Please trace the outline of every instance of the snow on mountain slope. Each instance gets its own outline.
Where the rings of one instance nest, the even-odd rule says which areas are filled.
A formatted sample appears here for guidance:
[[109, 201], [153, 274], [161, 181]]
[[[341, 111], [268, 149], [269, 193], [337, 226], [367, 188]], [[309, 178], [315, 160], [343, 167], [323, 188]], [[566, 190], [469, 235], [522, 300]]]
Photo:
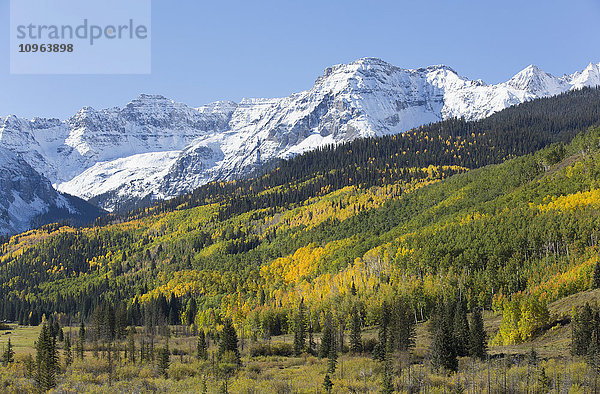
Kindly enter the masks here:
[[15, 153], [5, 148], [0, 148], [0, 234], [12, 234], [28, 230], [34, 226], [44, 224], [59, 218], [85, 221], [90, 220], [99, 214], [99, 210], [80, 200], [70, 196], [63, 195], [56, 191], [47, 179], [38, 173], [25, 161]]
[[351, 63], [328, 67], [311, 89], [282, 98], [264, 99], [244, 99], [240, 103], [216, 102], [195, 109], [160, 96], [142, 95], [121, 109], [115, 108], [97, 111], [87, 106], [65, 122], [54, 119], [36, 119], [29, 121], [10, 116], [0, 122], [0, 145], [20, 154], [37, 171], [49, 178], [58, 189], [88, 199], [109, 210], [129, 205], [120, 203], [150, 198], [170, 198], [210, 181], [245, 177], [270, 160], [290, 157], [321, 146], [348, 141], [356, 138], [399, 133], [424, 124], [454, 117], [480, 119], [510, 106], [532, 99], [600, 83], [600, 64], [590, 64], [583, 71], [557, 78], [533, 66], [527, 67], [505, 83], [490, 85], [462, 77], [449, 67], [441, 65], [411, 70], [401, 69], [376, 58], [363, 58]]

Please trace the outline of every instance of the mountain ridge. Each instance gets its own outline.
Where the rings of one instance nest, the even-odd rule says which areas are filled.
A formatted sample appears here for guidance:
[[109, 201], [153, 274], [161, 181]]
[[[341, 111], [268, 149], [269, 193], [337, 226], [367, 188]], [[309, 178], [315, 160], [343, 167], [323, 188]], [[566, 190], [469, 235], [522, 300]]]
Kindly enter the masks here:
[[[58, 190], [95, 202], [107, 210], [114, 210], [122, 200], [166, 199], [182, 194], [210, 181], [238, 179], [253, 173], [265, 163], [278, 159], [285, 159], [316, 148], [360, 138], [400, 133], [422, 125], [454, 117], [463, 117], [468, 120], [481, 119], [509, 106], [540, 97], [557, 94], [571, 89], [600, 83], [600, 64], [591, 63], [583, 71], [557, 78], [534, 66], [529, 66], [504, 83], [492, 85], [462, 77], [447, 65], [437, 65], [416, 69], [403, 69], [376, 58], [362, 58], [347, 64], [340, 64], [327, 68], [311, 89], [279, 98], [249, 98], [239, 102], [221, 101], [194, 108], [159, 95], [142, 94], [123, 107], [98, 110], [86, 106], [66, 120], [35, 118], [29, 121], [9, 115], [0, 122], [0, 145], [20, 154], [36, 171], [48, 178]], [[156, 169], [142, 174], [136, 172], [140, 167]], [[142, 159], [151, 159], [153, 165], [146, 163]], [[103, 200], [105, 194], [112, 196]]]

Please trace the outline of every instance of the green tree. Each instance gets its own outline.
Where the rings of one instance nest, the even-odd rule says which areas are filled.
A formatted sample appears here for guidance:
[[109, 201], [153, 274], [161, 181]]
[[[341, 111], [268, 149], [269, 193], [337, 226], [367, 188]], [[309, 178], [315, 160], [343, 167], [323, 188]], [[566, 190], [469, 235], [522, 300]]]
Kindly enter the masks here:
[[197, 358], [203, 360], [207, 360], [208, 358], [208, 351], [207, 347], [205, 334], [202, 328], [201, 330], [200, 328], [198, 336], [197, 349]]
[[328, 357], [331, 351], [335, 346], [334, 330], [333, 328], [332, 315], [329, 310], [325, 316], [325, 319], [322, 332], [321, 341], [318, 354], [320, 358]]
[[35, 379], [37, 386], [42, 390], [50, 390], [56, 386], [56, 374], [58, 370], [58, 357], [56, 345], [56, 339], [51, 334], [47, 324], [43, 324], [36, 345], [36, 370], [37, 368]]
[[166, 340], [165, 346], [158, 351], [157, 367], [160, 375], [162, 375], [165, 379], [168, 378], [168, 370], [170, 363], [170, 353], [168, 339]]
[[443, 317], [438, 320], [438, 325], [436, 329], [430, 352], [431, 354], [431, 359], [433, 366], [436, 370], [443, 369], [454, 371], [458, 368], [458, 362], [455, 351], [454, 344], [454, 339], [451, 333], [449, 324], [446, 317]]
[[82, 320], [80, 326], [78, 336], [77, 350], [80, 360], [84, 360], [84, 349], [86, 333], [85, 329], [85, 325]]
[[241, 361], [238, 345], [237, 334], [231, 319], [227, 318], [224, 322], [223, 331], [222, 329], [218, 350], [218, 357], [221, 358], [228, 350], [234, 353], [237, 364], [239, 365]]
[[539, 374], [538, 379], [538, 386], [539, 392], [544, 393], [546, 393], [550, 391], [551, 384], [550, 379], [547, 375], [544, 367], [542, 367]]
[[384, 364], [382, 380], [381, 390], [380, 392], [384, 394], [392, 394], [394, 391], [393, 377], [394, 375], [392, 360], [391, 356], [391, 352], [387, 352]]
[[127, 349], [128, 349], [127, 353], [128, 359], [131, 363], [135, 364], [136, 360], [136, 356], [135, 355], [136, 351], [135, 340], [136, 329], [132, 326], [129, 331], [127, 341]]
[[337, 354], [337, 350], [335, 346], [332, 346], [329, 353], [328, 358], [328, 368], [327, 370], [328, 374], [332, 374], [335, 372], [337, 365], [337, 360], [338, 356]]
[[363, 348], [362, 344], [361, 329], [361, 319], [359, 311], [357, 306], [355, 305], [352, 310], [351, 322], [350, 335], [350, 349], [352, 352], [357, 354], [362, 353]]
[[324, 378], [323, 384], [323, 388], [325, 389], [327, 393], [331, 393], [332, 391], [333, 386], [333, 382], [332, 382], [329, 374], [326, 374]]
[[582, 356], [587, 355], [592, 336], [594, 324], [594, 311], [588, 302], [583, 307], [574, 310], [572, 318], [572, 351], [573, 355], [578, 355]]
[[600, 261], [598, 262], [597, 262], [594, 269], [593, 276], [592, 284], [591, 288], [594, 289], [600, 288]]
[[194, 323], [198, 308], [197, 309], [197, 304], [195, 298], [191, 297], [188, 301], [185, 314], [186, 318], [186, 322], [188, 326], [192, 325]]
[[486, 359], [487, 351], [487, 335], [485, 331], [483, 321], [482, 314], [479, 308], [474, 309], [471, 318], [469, 338], [469, 352], [472, 357], [476, 357], [482, 360]]
[[383, 361], [385, 360], [386, 352], [388, 349], [390, 339], [390, 335], [391, 315], [388, 303], [384, 302], [382, 306], [381, 313], [379, 320], [378, 342], [373, 351], [373, 358], [376, 360]]
[[299, 355], [304, 351], [306, 347], [306, 317], [304, 304], [304, 300], [301, 298], [298, 308], [294, 321], [294, 354]]
[[454, 314], [453, 331], [455, 351], [458, 356], [467, 356], [469, 353], [470, 335], [470, 331], [467, 316], [466, 309], [463, 301], [458, 300]]
[[71, 345], [70, 335], [67, 335], [64, 339], [64, 352], [65, 366], [68, 366], [67, 367], [71, 365], [73, 361], [73, 356], [72, 352]]
[[14, 354], [15, 354], [12, 343], [11, 344], [11, 339], [9, 336], [7, 344], [3, 352], [2, 357], [2, 363], [5, 367], [6, 366], [10, 363], [14, 362]]
[[393, 335], [390, 336], [394, 339], [393, 348], [394, 348], [400, 351], [409, 351], [414, 346], [415, 340], [415, 325], [413, 311], [407, 299], [401, 298], [395, 302], [394, 321], [392, 325], [393, 327]]

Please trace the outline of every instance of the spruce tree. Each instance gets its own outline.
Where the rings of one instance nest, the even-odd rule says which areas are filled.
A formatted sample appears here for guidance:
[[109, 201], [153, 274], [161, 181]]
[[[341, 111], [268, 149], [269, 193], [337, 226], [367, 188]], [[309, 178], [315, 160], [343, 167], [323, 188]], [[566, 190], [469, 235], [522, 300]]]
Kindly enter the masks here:
[[381, 393], [386, 394], [392, 394], [394, 391], [393, 378], [394, 374], [392, 360], [391, 356], [391, 352], [387, 352], [384, 364], [382, 380]]
[[579, 310], [576, 309], [572, 319], [572, 354], [584, 356], [588, 353], [588, 349], [591, 340], [594, 324], [594, 312], [589, 303], [586, 303], [584, 307]]
[[2, 363], [5, 367], [6, 366], [14, 361], [14, 351], [13, 346], [11, 342], [11, 338], [9, 336], [7, 344], [3, 352], [2, 357]]
[[456, 305], [455, 309], [453, 325], [453, 331], [455, 351], [457, 356], [463, 357], [469, 355], [470, 333], [466, 310], [464, 303], [459, 300]]
[[449, 323], [446, 316], [440, 318], [438, 324], [431, 347], [431, 359], [433, 366], [436, 370], [443, 369], [454, 371], [458, 368], [458, 359], [457, 361], [454, 345], [454, 340], [451, 332]]
[[330, 348], [330, 351], [328, 357], [328, 368], [327, 370], [328, 374], [332, 374], [335, 372], [337, 364], [337, 350], [335, 345]]
[[237, 340], [237, 334], [232, 322], [228, 317], [224, 322], [224, 326], [222, 331], [218, 349], [218, 357], [220, 358], [228, 351], [232, 351], [235, 355], [238, 366], [241, 362], [240, 354], [239, 352]]
[[308, 348], [307, 350], [309, 354], [314, 355], [315, 355], [316, 351], [316, 344], [314, 340], [313, 330], [312, 321], [308, 326]]
[[358, 354], [362, 352], [363, 346], [362, 348], [361, 325], [361, 319], [359, 311], [357, 307], [358, 306], [354, 306], [352, 310], [351, 324], [350, 335], [350, 350], [354, 353]]
[[395, 302], [395, 306], [393, 330], [393, 334], [394, 342], [393, 347], [400, 351], [409, 351], [414, 346], [415, 340], [415, 326], [413, 314], [409, 303], [406, 299], [402, 298]]
[[136, 356], [135, 355], [136, 351], [135, 346], [135, 337], [136, 331], [135, 327], [132, 326], [129, 331], [127, 342], [128, 355], [128, 359], [131, 363], [135, 364], [136, 360]]
[[304, 351], [306, 347], [306, 319], [304, 307], [304, 302], [301, 298], [297, 313], [294, 320], [294, 354], [299, 355]]
[[79, 337], [81, 341], [85, 341], [86, 337], [85, 339], [86, 332], [85, 325], [83, 321], [80, 324], [79, 333]]
[[67, 367], [71, 365], [73, 361], [73, 353], [72, 355], [70, 336], [66, 336], [64, 340], [64, 352], [65, 366], [68, 366]]
[[328, 357], [332, 349], [335, 345], [334, 333], [332, 319], [332, 315], [330, 311], [328, 311], [325, 317], [322, 333], [321, 341], [318, 354], [319, 358], [323, 358]]
[[78, 342], [78, 353], [80, 360], [84, 360], [84, 355], [85, 335], [85, 326], [83, 322], [83, 320], [80, 325], [79, 331]]
[[600, 288], [600, 261], [596, 263], [593, 274], [592, 284], [591, 288], [594, 289]]
[[170, 362], [169, 358], [170, 358], [169, 344], [167, 339], [164, 347], [159, 350], [157, 366], [160, 375], [162, 375], [165, 379], [168, 378], [168, 370]]
[[485, 331], [483, 321], [482, 314], [480, 309], [476, 308], [473, 311], [471, 318], [469, 341], [469, 352], [471, 356], [484, 360], [487, 354], [487, 335]]
[[391, 321], [391, 314], [387, 302], [383, 302], [381, 313], [379, 320], [378, 342], [373, 351], [373, 357], [375, 360], [384, 361], [390, 337], [389, 333]]
[[323, 384], [323, 388], [325, 389], [328, 394], [332, 392], [333, 384], [329, 375], [330, 374], [326, 374], [324, 378]]
[[200, 329], [199, 332], [198, 336], [197, 349], [197, 358], [201, 360], [207, 360], [208, 358], [208, 354], [206, 340], [205, 334], [203, 329]]
[[195, 298], [192, 297], [188, 302], [186, 310], [186, 322], [188, 326], [190, 326], [194, 323], [197, 312], [197, 304]]
[[56, 386], [56, 375], [58, 368], [58, 358], [56, 346], [56, 339], [51, 335], [49, 327], [44, 323], [40, 332], [36, 346], [36, 370], [37, 368], [35, 379], [37, 386], [42, 390], [49, 390]]

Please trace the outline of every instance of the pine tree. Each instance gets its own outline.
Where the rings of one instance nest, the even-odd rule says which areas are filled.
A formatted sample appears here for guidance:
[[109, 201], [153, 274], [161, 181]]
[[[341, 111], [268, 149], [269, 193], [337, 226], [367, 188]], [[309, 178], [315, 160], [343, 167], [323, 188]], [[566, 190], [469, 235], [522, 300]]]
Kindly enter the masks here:
[[11, 339], [9, 336], [7, 344], [3, 352], [2, 357], [2, 362], [3, 366], [7, 366], [10, 363], [14, 362], [14, 354], [15, 354], [12, 343], [11, 344]]
[[329, 375], [330, 374], [326, 374], [324, 378], [323, 384], [323, 388], [325, 389], [328, 394], [332, 392], [333, 384]]
[[465, 306], [463, 302], [459, 300], [456, 305], [454, 316], [453, 327], [454, 344], [456, 355], [461, 357], [469, 355], [470, 331]]
[[131, 363], [135, 364], [136, 360], [135, 351], [136, 353], [135, 344], [135, 337], [136, 331], [135, 327], [132, 326], [129, 331], [127, 343], [128, 355], [128, 359]]
[[308, 348], [307, 350], [309, 354], [314, 355], [315, 355], [316, 351], [316, 344], [314, 340], [313, 329], [312, 323], [311, 322], [308, 326]]
[[539, 360], [538, 354], [533, 344], [527, 358], [527, 361], [530, 366], [536, 366], [538, 363], [538, 358]]
[[393, 378], [394, 374], [392, 360], [391, 356], [391, 352], [387, 352], [385, 360], [383, 372], [382, 381], [381, 393], [386, 394], [392, 394], [394, 391]]
[[593, 276], [592, 284], [591, 288], [594, 289], [600, 288], [600, 261], [598, 262], [597, 262], [594, 269]]
[[84, 360], [84, 354], [85, 334], [85, 326], [83, 322], [83, 320], [80, 325], [79, 331], [78, 342], [78, 347], [77, 349], [80, 360]]
[[165, 379], [168, 378], [168, 370], [170, 362], [169, 357], [170, 357], [169, 344], [167, 339], [164, 347], [159, 350], [158, 355], [157, 365], [160, 376], [161, 374]]
[[400, 351], [409, 351], [414, 346], [415, 340], [415, 327], [414, 318], [412, 314], [412, 310], [409, 303], [406, 299], [403, 298], [395, 302], [396, 308], [395, 308], [393, 329], [394, 331], [392, 338], [394, 338], [394, 342], [393, 347]]
[[79, 339], [83, 342], [84, 342], [86, 338], [85, 339], [86, 332], [85, 325], [83, 321], [82, 321], [80, 325], [79, 332]]
[[352, 310], [351, 324], [350, 335], [350, 350], [354, 353], [358, 354], [362, 352], [363, 346], [362, 348], [361, 325], [361, 319], [359, 311], [357, 307], [358, 306], [354, 306]]
[[51, 335], [49, 327], [44, 323], [42, 326], [38, 340], [36, 344], [36, 364], [37, 370], [35, 378], [36, 383], [41, 390], [49, 390], [56, 386], [56, 375], [58, 368], [58, 358], [56, 346], [56, 339]]
[[319, 358], [323, 358], [328, 357], [332, 349], [335, 345], [334, 333], [332, 320], [332, 316], [330, 311], [328, 311], [325, 317], [322, 333], [321, 341], [318, 354]]
[[329, 353], [328, 358], [328, 368], [327, 370], [328, 374], [332, 374], [335, 372], [337, 364], [337, 359], [338, 355], [337, 354], [337, 350], [335, 346], [332, 346]]
[[586, 303], [583, 308], [574, 311], [572, 322], [572, 353], [575, 355], [587, 355], [592, 335], [594, 324], [594, 312], [589, 303]]
[[68, 366], [67, 367], [71, 365], [73, 361], [73, 353], [72, 355], [70, 336], [66, 336], [64, 342], [64, 350], [65, 366]]
[[482, 360], [486, 359], [487, 351], [487, 335], [484, 328], [483, 320], [481, 311], [477, 308], [473, 310], [471, 318], [469, 341], [469, 352], [472, 357], [476, 357]]
[[186, 310], [186, 322], [188, 326], [190, 326], [194, 323], [197, 312], [197, 304], [195, 298], [192, 297], [188, 302]]
[[450, 330], [450, 327], [446, 316], [439, 319], [433, 342], [431, 346], [431, 359], [433, 366], [436, 370], [443, 369], [454, 371], [458, 368], [458, 362], [454, 347], [454, 340]]
[[538, 386], [539, 392], [546, 393], [550, 391], [550, 379], [547, 375], [544, 367], [542, 367], [538, 378]]
[[381, 313], [379, 320], [378, 342], [373, 351], [373, 357], [375, 360], [384, 361], [386, 353], [390, 339], [390, 333], [389, 333], [391, 322], [391, 314], [387, 302], [383, 302]]
[[219, 343], [218, 352], [218, 357], [220, 358], [228, 351], [232, 351], [235, 355], [238, 366], [241, 362], [240, 354], [239, 352], [237, 340], [237, 334], [232, 322], [231, 319], [225, 319], [223, 329], [221, 333], [221, 339]]
[[304, 307], [304, 303], [303, 299], [301, 299], [295, 319], [294, 330], [294, 354], [299, 355], [304, 351], [306, 347], [306, 319]]
[[197, 351], [197, 358], [203, 360], [207, 360], [208, 358], [208, 354], [206, 340], [205, 334], [202, 328], [201, 330], [200, 328], [198, 336]]

